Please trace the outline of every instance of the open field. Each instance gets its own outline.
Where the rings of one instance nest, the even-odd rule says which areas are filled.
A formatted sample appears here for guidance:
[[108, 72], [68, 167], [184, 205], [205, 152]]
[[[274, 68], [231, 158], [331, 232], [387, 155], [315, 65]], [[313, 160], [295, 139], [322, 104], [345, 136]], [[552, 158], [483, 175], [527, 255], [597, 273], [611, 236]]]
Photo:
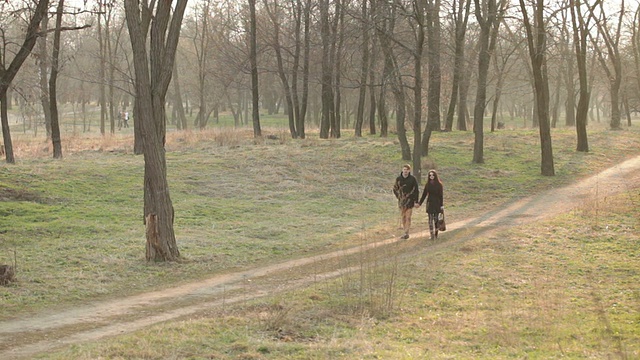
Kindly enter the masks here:
[[[15, 141], [17, 164], [0, 166], [0, 263], [18, 262], [18, 281], [1, 289], [0, 319], [15, 319], [42, 311], [53, 312], [92, 301], [111, 299], [196, 281], [210, 276], [373, 242], [399, 235], [395, 201], [389, 189], [402, 164], [396, 139], [374, 137], [321, 140], [313, 133], [306, 140], [290, 140], [282, 129], [266, 129], [280, 138], [254, 140], [247, 131], [227, 129], [198, 132], [172, 132], [168, 138], [167, 155], [170, 189], [176, 212], [176, 235], [183, 260], [173, 264], [147, 264], [144, 260], [144, 228], [142, 224], [142, 158], [132, 154], [132, 137], [121, 134], [98, 137], [77, 136], [64, 139], [64, 161], [50, 160], [45, 142], [17, 136]], [[605, 203], [589, 202], [544, 224], [537, 223], [480, 236], [450, 246], [418, 247], [412, 256], [390, 257], [376, 265], [357, 263], [365, 277], [346, 275], [287, 293], [211, 311], [184, 321], [167, 323], [95, 345], [76, 347], [43, 358], [300, 358], [524, 358], [633, 358], [638, 356], [640, 294], [637, 287], [640, 268], [637, 245], [638, 197], [637, 189]], [[435, 133], [423, 168], [437, 167], [445, 183], [445, 203], [449, 220], [470, 218], [541, 191], [566, 185], [640, 153], [640, 133], [636, 127], [614, 132], [594, 126], [590, 131], [590, 154], [576, 154], [574, 129], [553, 129], [556, 177], [540, 177], [537, 130], [511, 130], [485, 134], [485, 165], [472, 165], [473, 132]], [[425, 229], [425, 214], [414, 214], [414, 231]]]

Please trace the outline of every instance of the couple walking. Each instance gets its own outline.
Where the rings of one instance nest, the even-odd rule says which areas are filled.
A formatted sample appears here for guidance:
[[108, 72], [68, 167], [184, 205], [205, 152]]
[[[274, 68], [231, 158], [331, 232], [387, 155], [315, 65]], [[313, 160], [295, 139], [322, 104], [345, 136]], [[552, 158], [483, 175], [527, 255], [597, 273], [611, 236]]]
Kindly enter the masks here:
[[409, 239], [409, 230], [411, 223], [411, 219], [413, 208], [419, 208], [426, 199], [427, 203], [426, 210], [428, 216], [431, 239], [437, 238], [438, 234], [438, 215], [444, 211], [443, 202], [443, 185], [434, 169], [428, 172], [428, 179], [425, 185], [422, 195], [419, 201], [419, 186], [417, 180], [411, 173], [411, 165], [405, 164], [400, 175], [396, 179], [393, 189], [394, 194], [397, 198], [402, 220], [402, 226], [405, 233], [401, 238], [404, 239]]

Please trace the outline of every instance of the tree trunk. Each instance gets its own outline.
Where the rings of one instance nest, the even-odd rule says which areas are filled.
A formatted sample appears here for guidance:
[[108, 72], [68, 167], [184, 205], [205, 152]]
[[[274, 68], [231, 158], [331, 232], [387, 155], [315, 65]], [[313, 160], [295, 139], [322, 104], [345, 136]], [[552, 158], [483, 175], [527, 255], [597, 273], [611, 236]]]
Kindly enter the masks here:
[[[107, 104], [106, 95], [106, 88], [105, 90], [106, 83], [105, 79], [106, 79], [105, 71], [106, 67], [106, 53], [102, 22], [102, 16], [98, 16], [97, 27], [99, 51], [99, 72], [98, 70], [99, 78], [98, 82], [99, 92], [100, 116], [100, 133], [105, 136], [106, 132], [106, 108]], [[98, 2], [99, 12], [103, 13], [106, 5], [102, 2]]]
[[[421, 157], [427, 153], [424, 147], [428, 147], [428, 137], [425, 144], [422, 140], [422, 128], [421, 124], [422, 118], [422, 89], [423, 85], [422, 68], [422, 59], [424, 51], [425, 33], [426, 22], [428, 22], [425, 15], [425, 2], [421, 1], [415, 1], [413, 7], [416, 24], [414, 29], [416, 41], [413, 51], [414, 63], [414, 78], [413, 91], [414, 95], [413, 120], [414, 143], [413, 150], [413, 173], [419, 183], [421, 176]], [[397, 70], [396, 76], [397, 76], [396, 84], [400, 85], [402, 81], [400, 75], [400, 70]], [[429, 46], [433, 38], [430, 33]], [[429, 50], [429, 61], [433, 54]], [[429, 127], [428, 122], [425, 128]], [[431, 106], [430, 102], [427, 106]]]
[[64, 5], [64, 0], [59, 0], [56, 12], [56, 27], [54, 33], [54, 39], [51, 63], [51, 71], [49, 81], [49, 101], [51, 108], [51, 136], [53, 148], [53, 157], [59, 160], [63, 156], [62, 151], [60, 130], [59, 121], [59, 117], [57, 105], [57, 81], [59, 65], [60, 42], [62, 21]]
[[49, 101], [50, 97], [48, 86], [49, 66], [49, 57], [47, 45], [48, 23], [48, 16], [44, 16], [41, 22], [42, 35], [38, 40], [39, 55], [38, 53], [39, 60], [38, 62], [39, 68], [40, 100], [44, 118], [44, 123], [47, 139], [51, 139], [51, 110]]
[[[382, 83], [380, 88], [379, 101], [376, 101], [375, 94], [372, 93], [370, 97], [372, 98], [371, 104], [374, 106], [371, 110], [371, 120], [373, 123], [373, 130], [375, 135], [375, 118], [376, 108], [378, 115], [379, 119], [380, 131], [380, 137], [388, 137], [388, 132], [389, 118], [387, 109], [386, 98], [386, 87], [385, 83]], [[388, 74], [384, 76], [390, 75], [390, 72], [386, 70], [382, 70]]]
[[[384, 96], [385, 90], [386, 75], [381, 76], [380, 84], [381, 82], [380, 97], [376, 99], [375, 91], [376, 73], [375, 75], [376, 53], [376, 40], [375, 36], [372, 40], [372, 55], [369, 68], [369, 113], [368, 111], [369, 135], [376, 135], [376, 110], [378, 107], [377, 103], [383, 103], [387, 100]], [[382, 127], [382, 114], [380, 114], [380, 122]], [[386, 133], [380, 135], [387, 137]], [[387, 119], [385, 118], [385, 126], [387, 123]], [[385, 70], [383, 70], [383, 74], [385, 74]]]
[[[458, 4], [457, 12], [454, 12], [455, 32], [454, 40], [455, 44], [455, 49], [453, 73], [451, 96], [445, 122], [445, 131], [451, 131], [453, 127], [453, 122], [457, 103], [460, 92], [460, 83], [462, 79], [464, 71], [463, 62], [464, 64], [464, 52], [466, 31], [470, 9], [471, 0], [460, 0]], [[466, 130], [466, 125], [464, 129]]]
[[589, 18], [585, 20], [581, 12], [581, 6], [580, 1], [571, 0], [570, 3], [573, 32], [573, 39], [578, 70], [579, 84], [579, 97], [576, 116], [576, 122], [577, 142], [576, 151], [581, 152], [589, 152], [588, 138], [586, 129], [589, 109], [590, 93], [590, 88], [588, 83], [587, 64], [587, 40], [589, 28]]
[[4, 151], [6, 162], [10, 164], [15, 164], [15, 159], [13, 151], [12, 141], [10, 133], [10, 128], [8, 118], [8, 103], [6, 91], [4, 95], [0, 100], [0, 119], [2, 126], [4, 146]]
[[622, 61], [619, 47], [621, 36], [621, 32], [625, 11], [624, 2], [622, 0], [618, 17], [618, 23], [613, 34], [609, 32], [610, 19], [605, 17], [605, 12], [603, 2], [598, 2], [589, 8], [590, 16], [595, 18], [595, 7], [599, 6], [601, 17], [595, 21], [601, 39], [605, 42], [606, 55], [601, 48], [597, 46], [597, 42], [592, 35], [591, 39], [603, 69], [610, 82], [610, 104], [611, 108], [610, 119], [610, 129], [617, 130], [621, 128], [620, 104], [620, 88], [622, 81]]
[[[284, 92], [285, 101], [286, 101], [288, 121], [291, 138], [297, 138], [298, 134], [296, 127], [296, 123], [295, 112], [292, 95], [292, 91], [287, 76], [288, 71], [285, 71], [281, 47], [280, 40], [280, 24], [282, 20], [278, 17], [277, 13], [279, 10], [278, 2], [274, 0], [273, 10], [271, 10], [265, 0], [265, 7], [272, 23], [273, 27], [273, 42], [272, 46], [276, 54], [277, 70]], [[252, 6], [254, 7], [253, 11], [255, 12], [255, 4]]]
[[320, 0], [320, 17], [321, 29], [322, 51], [322, 72], [321, 77], [322, 83], [321, 87], [322, 109], [322, 115], [320, 129], [320, 138], [325, 139], [329, 138], [329, 132], [331, 124], [333, 121], [333, 114], [334, 106], [333, 102], [332, 83], [333, 75], [331, 67], [331, 50], [332, 44], [329, 16], [329, 0]]
[[303, 14], [301, 0], [295, 0], [295, 9], [293, 10], [294, 22], [294, 48], [291, 86], [293, 107], [292, 111], [294, 116], [294, 126], [296, 133], [291, 135], [296, 138], [300, 137], [300, 129], [297, 128], [300, 123], [301, 109], [300, 99], [298, 85], [298, 78], [300, 70], [300, 61], [302, 48], [301, 37], [302, 16]]
[[382, 12], [389, 12], [390, 16], [381, 20], [381, 24], [375, 26], [382, 50], [383, 50], [385, 62], [384, 66], [385, 72], [389, 77], [385, 76], [385, 81], [389, 83], [393, 92], [396, 104], [396, 120], [397, 134], [401, 149], [402, 159], [408, 161], [412, 159], [410, 146], [406, 134], [405, 122], [406, 114], [406, 98], [403, 87], [401, 74], [391, 45], [391, 41], [389, 37], [393, 34], [394, 26], [394, 13], [393, 9], [375, 9], [377, 10], [385, 10]]
[[460, 73], [460, 80], [459, 95], [460, 97], [458, 106], [457, 119], [457, 129], [461, 131], [467, 131], [467, 121], [469, 118], [469, 114], [467, 102], [468, 95], [470, 84], [470, 77], [467, 70], [466, 70], [463, 65], [463, 69]]
[[623, 98], [622, 104], [624, 107], [624, 111], [627, 121], [627, 126], [629, 127], [632, 125], [631, 118], [630, 108], [628, 99], [625, 95]]
[[342, 7], [342, 0], [334, 0], [335, 5], [334, 10], [334, 16], [331, 34], [331, 46], [330, 67], [332, 70], [333, 104], [332, 115], [330, 125], [330, 136], [333, 138], [341, 138], [341, 91], [340, 87], [341, 71], [341, 63], [342, 49], [344, 41], [344, 10]]
[[[440, 110], [441, 84], [441, 72], [440, 57], [441, 27], [439, 18], [440, 6], [440, 0], [429, 0], [427, 11], [427, 39], [428, 65], [429, 71], [428, 75], [427, 114], [427, 122], [422, 139], [421, 150], [421, 156], [428, 156], [428, 149], [432, 131], [441, 131]], [[423, 51], [417, 47], [423, 45], [418, 41], [416, 47], [417, 52]], [[420, 167], [414, 173], [420, 175], [421, 168]]]
[[183, 130], [187, 130], [187, 120], [185, 110], [183, 104], [183, 100], [179, 80], [179, 73], [177, 64], [177, 60], [174, 63], [173, 75], [174, 95], [174, 107], [177, 117], [177, 128]]
[[250, 16], [250, 53], [251, 75], [252, 97], [252, 121], [254, 134], [254, 138], [262, 137], [261, 131], [259, 111], [259, 89], [258, 78], [257, 55], [257, 42], [256, 17], [255, 0], [249, 0]]
[[362, 19], [361, 23], [362, 27], [362, 56], [360, 72], [360, 79], [357, 109], [354, 137], [362, 137], [362, 126], [364, 122], [364, 111], [366, 100], [366, 81], [369, 70], [369, 29], [367, 0], [362, 2], [362, 14], [361, 12]]
[[534, 78], [536, 97], [536, 107], [538, 111], [538, 116], [540, 133], [542, 162], [541, 163], [541, 173], [545, 176], [554, 176], [554, 166], [549, 123], [549, 94], [546, 58], [546, 34], [544, 26], [544, 0], [536, 0], [536, 4], [534, 10], [535, 17], [533, 26], [529, 21], [526, 6], [524, 0], [520, 0], [520, 6], [523, 16], [527, 35], [527, 39]]
[[[172, 1], [158, 2], [156, 10], [148, 8], [146, 2], [141, 4], [139, 0], [125, 0], [125, 12], [132, 45], [134, 66], [136, 78], [135, 85], [137, 101], [136, 122], [140, 122], [140, 129], [142, 134], [145, 166], [144, 183], [144, 217], [146, 226], [147, 248], [146, 257], [148, 261], [176, 261], [180, 256], [174, 233], [174, 211], [169, 192], [165, 154], [166, 118], [164, 103], [171, 77], [181, 25], [186, 6], [187, 0], [178, 0], [174, 5]], [[147, 53], [147, 35], [150, 30], [149, 52]]]
[[491, 30], [497, 17], [497, 9], [496, 0], [487, 0], [486, 4], [487, 6], [486, 14], [482, 14], [482, 8], [479, 0], [475, 0], [476, 6], [476, 18], [481, 28], [479, 39], [478, 68], [478, 81], [475, 105], [474, 108], [474, 132], [475, 136], [474, 145], [473, 163], [484, 163], [483, 150], [483, 134], [484, 116], [486, 104], [487, 83], [491, 54], [489, 51], [489, 46]]
[[303, 9], [304, 17], [304, 37], [303, 66], [302, 73], [303, 77], [302, 102], [300, 108], [300, 115], [297, 126], [299, 138], [303, 139], [306, 137], [305, 130], [305, 122], [308, 104], [309, 85], [310, 53], [310, 29], [311, 21], [310, 17], [311, 7], [311, 0], [307, 0]]

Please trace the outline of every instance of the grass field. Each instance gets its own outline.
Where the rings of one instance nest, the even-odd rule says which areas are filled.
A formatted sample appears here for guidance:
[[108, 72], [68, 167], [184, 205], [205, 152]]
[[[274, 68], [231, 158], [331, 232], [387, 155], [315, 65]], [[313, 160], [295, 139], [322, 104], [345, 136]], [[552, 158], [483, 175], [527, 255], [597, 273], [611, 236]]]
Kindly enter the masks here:
[[[282, 128], [265, 128], [265, 132], [279, 134], [279, 140], [253, 139], [248, 129], [216, 129], [204, 131], [170, 132], [167, 145], [168, 180], [176, 213], [175, 232], [183, 260], [163, 265], [144, 262], [144, 227], [142, 223], [142, 157], [133, 155], [131, 134], [119, 134], [100, 137], [77, 134], [64, 138], [64, 160], [52, 160], [43, 138], [15, 135], [16, 164], [0, 166], [0, 263], [17, 263], [17, 281], [0, 289], [0, 319], [23, 317], [46, 308], [50, 311], [100, 299], [108, 299], [192, 281], [215, 274], [356, 245], [364, 238], [370, 242], [399, 235], [397, 213], [391, 187], [403, 163], [396, 139], [372, 136], [356, 139], [346, 130], [342, 139], [321, 140], [312, 131], [306, 140], [290, 140]], [[422, 250], [406, 260], [391, 259], [368, 271], [371, 292], [365, 302], [360, 282], [348, 277], [206, 314], [198, 318], [155, 326], [146, 330], [92, 344], [69, 348], [42, 358], [111, 359], [223, 358], [234, 359], [322, 359], [345, 358], [381, 359], [456, 358], [616, 358], [640, 358], [639, 223], [638, 191], [634, 191], [599, 205], [610, 217], [596, 224], [591, 206], [560, 216], [548, 223], [525, 226], [438, 250], [437, 255]], [[589, 129], [590, 153], [575, 153], [575, 130], [562, 128], [552, 130], [556, 177], [540, 177], [539, 140], [536, 130], [516, 129], [485, 134], [485, 164], [472, 164], [473, 132], [435, 133], [423, 168], [437, 167], [445, 184], [445, 202], [450, 220], [467, 218], [537, 192], [570, 183], [640, 153], [640, 133], [636, 126], [612, 132], [596, 125]], [[413, 216], [416, 231], [425, 229], [426, 217], [421, 211]], [[391, 291], [378, 293], [373, 290], [388, 287], [392, 277]]]

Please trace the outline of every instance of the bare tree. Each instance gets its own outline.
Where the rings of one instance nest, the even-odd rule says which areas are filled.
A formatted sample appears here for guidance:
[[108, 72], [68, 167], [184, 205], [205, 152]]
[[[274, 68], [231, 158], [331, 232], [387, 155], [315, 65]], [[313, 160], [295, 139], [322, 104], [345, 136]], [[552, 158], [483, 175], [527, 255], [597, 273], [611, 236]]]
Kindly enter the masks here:
[[502, 0], [499, 5], [496, 0], [486, 0], [481, 3], [480, 0], [475, 0], [475, 15], [481, 29], [478, 47], [479, 47], [478, 60], [478, 80], [477, 91], [474, 109], [474, 131], [475, 135], [474, 148], [473, 163], [484, 163], [483, 130], [486, 105], [488, 73], [491, 57], [491, 39], [495, 39], [504, 9], [506, 5]]
[[541, 174], [545, 176], [551, 176], [555, 175], [550, 131], [549, 116], [549, 94], [547, 68], [546, 53], [546, 34], [544, 16], [544, 0], [537, 0], [533, 6], [534, 16], [534, 23], [532, 24], [529, 19], [527, 7], [524, 0], [519, 0], [520, 8], [522, 12], [524, 24], [527, 36], [527, 40], [534, 78], [535, 92], [535, 99], [539, 123], [542, 161], [541, 162]]
[[[126, 16], [134, 58], [136, 101], [136, 121], [139, 122], [143, 138], [143, 149], [145, 166], [144, 183], [144, 218], [146, 226], [147, 251], [146, 260], [165, 261], [177, 260], [180, 256], [175, 237], [173, 225], [174, 219], [174, 211], [169, 191], [165, 153], [166, 124], [165, 99], [172, 73], [176, 50], [187, 0], [167, 1], [161, 1], [156, 4], [138, 0], [125, 0]], [[146, 45], [150, 34], [149, 46]]]
[[174, 63], [173, 75], [172, 80], [174, 87], [173, 95], [174, 97], [174, 105], [173, 110], [177, 118], [176, 123], [177, 129], [186, 130], [188, 126], [187, 124], [187, 120], [184, 106], [183, 105], [183, 101], [179, 78], [178, 64], [177, 59]]
[[369, 31], [370, 25], [369, 18], [368, 1], [366, 0], [361, 3], [361, 23], [360, 21], [362, 37], [362, 57], [360, 71], [360, 75], [359, 92], [357, 110], [355, 128], [355, 137], [362, 137], [362, 127], [364, 120], [364, 111], [366, 99], [366, 89], [367, 75], [369, 71], [370, 62], [369, 49], [370, 51]]
[[[634, 66], [636, 75], [635, 77], [636, 81], [637, 91], [640, 91], [640, 7], [639, 5], [635, 12], [633, 17], [633, 21], [631, 26], [632, 38], [632, 47]], [[636, 111], [639, 109], [637, 107]]]
[[[5, 148], [5, 156], [7, 163], [15, 163], [9, 126], [7, 112], [7, 91], [10, 85], [35, 45], [39, 34], [39, 25], [42, 19], [46, 14], [48, 7], [48, 0], [39, 0], [36, 5], [28, 20], [28, 25], [25, 34], [24, 40], [7, 68], [4, 55], [0, 64], [0, 101], [2, 102], [0, 114]], [[3, 42], [3, 50], [7, 50], [7, 43]], [[3, 51], [5, 55], [7, 51]]]
[[[609, 81], [610, 101], [611, 110], [610, 129], [621, 129], [620, 100], [620, 90], [623, 74], [621, 55], [619, 50], [625, 5], [624, 0], [620, 2], [620, 9], [617, 22], [615, 29], [611, 29], [611, 21], [607, 18], [602, 1], [597, 1], [589, 10], [590, 14], [594, 17], [600, 38], [604, 41], [605, 48], [604, 50], [597, 46], [594, 37], [590, 35], [600, 63]], [[599, 14], [595, 14], [595, 4], [600, 8]]]
[[[418, 0], [412, 2], [413, 8], [412, 23], [415, 40], [414, 48], [409, 52], [413, 55], [414, 69], [414, 79], [413, 88], [414, 98], [413, 121], [414, 142], [413, 151], [413, 173], [419, 183], [421, 179], [421, 156], [426, 153], [425, 147], [428, 147], [428, 138], [425, 144], [422, 140], [422, 89], [423, 85], [422, 66], [422, 60], [426, 35], [427, 23], [429, 20], [425, 14], [427, 7], [426, 1]], [[434, 54], [429, 53], [429, 61]], [[434, 41], [433, 36], [428, 41]], [[427, 122], [426, 128], [429, 128], [429, 123]], [[432, 105], [430, 101], [428, 106]], [[430, 136], [430, 130], [427, 135]]]
[[59, 0], [56, 12], [56, 27], [54, 33], [54, 39], [51, 63], [51, 73], [49, 79], [49, 103], [51, 107], [51, 137], [53, 148], [53, 158], [62, 158], [62, 151], [60, 130], [59, 121], [59, 117], [57, 105], [57, 81], [59, 70], [60, 46], [61, 36], [62, 20], [64, 5], [64, 0]]
[[440, 0], [427, 0], [427, 7], [426, 27], [427, 31], [428, 75], [427, 110], [427, 121], [422, 138], [422, 156], [427, 156], [429, 145], [432, 131], [441, 131], [440, 110], [441, 84], [441, 51], [440, 47], [441, 39], [440, 8]]
[[[395, 26], [395, 15], [398, 9], [383, 1], [375, 1], [372, 10], [377, 16], [374, 16], [376, 34], [379, 39], [382, 50], [384, 54], [384, 69], [383, 74], [385, 78], [384, 82], [388, 82], [394, 97], [396, 109], [396, 122], [398, 141], [399, 139], [403, 160], [412, 160], [411, 149], [407, 138], [405, 125], [406, 115], [406, 96], [403, 86], [402, 76], [394, 50], [392, 45]], [[418, 137], [421, 132], [418, 130]]]
[[38, 40], [37, 47], [38, 52], [33, 54], [36, 56], [38, 66], [39, 74], [40, 100], [43, 111], [45, 127], [47, 138], [51, 138], [51, 117], [50, 98], [47, 78], [48, 79], [50, 67], [49, 60], [48, 48], [47, 44], [48, 26], [49, 19], [48, 16], [44, 16], [41, 21], [40, 27], [41, 35]]
[[257, 57], [257, 41], [256, 8], [255, 0], [249, 0], [250, 18], [250, 29], [249, 33], [250, 49], [251, 80], [252, 108], [252, 121], [254, 133], [254, 137], [258, 137], [262, 136], [261, 132], [259, 112], [259, 93]]
[[[273, 39], [271, 44], [275, 54], [277, 65], [277, 72], [281, 82], [284, 91], [284, 95], [288, 110], [289, 108], [288, 114], [290, 134], [294, 138], [298, 138], [298, 131], [296, 128], [297, 123], [296, 118], [299, 114], [299, 109], [294, 103], [294, 96], [295, 92], [291, 89], [296, 83], [294, 80], [290, 85], [290, 80], [287, 76], [287, 72], [285, 69], [280, 38], [281, 29], [280, 24], [282, 20], [280, 13], [281, 10], [277, 0], [273, 0], [273, 8], [272, 10], [267, 1], [264, 1], [265, 8], [273, 25]], [[300, 58], [294, 58], [294, 63], [298, 63]], [[293, 75], [297, 73], [294, 65]], [[296, 23], [297, 30], [299, 30], [298, 20]], [[299, 55], [299, 49], [298, 47], [295, 54]]]
[[[562, 79], [564, 80], [566, 96], [565, 113], [565, 126], [572, 126], [576, 125], [576, 103], [575, 68], [575, 57], [579, 51], [575, 46], [582, 47], [580, 43], [576, 44], [576, 39], [581, 39], [581, 35], [577, 31], [577, 27], [573, 26], [572, 29], [571, 36], [570, 34], [568, 25], [572, 25], [575, 18], [572, 14], [571, 16], [571, 21], [567, 21], [566, 11], [562, 11], [562, 15], [563, 19], [562, 23], [561, 34], [562, 41], [561, 45], [563, 53], [567, 53], [568, 55], [565, 60], [566, 66]], [[574, 51], [570, 50], [569, 39], [573, 36]], [[569, 4], [570, 15], [574, 12], [572, 4]], [[584, 38], [586, 46], [586, 38]], [[582, 19], [578, 21], [583, 21]], [[586, 77], [586, 72], [584, 74]]]
[[333, 84], [334, 88], [333, 95], [334, 93], [334, 109], [333, 113], [335, 114], [332, 118], [333, 121], [331, 125], [331, 137], [340, 139], [341, 135], [342, 120], [341, 116], [342, 108], [342, 92], [341, 88], [342, 70], [342, 58], [345, 39], [345, 32], [344, 17], [345, 11], [344, 6], [345, 0], [335, 0], [334, 10], [335, 14], [333, 26], [334, 41], [332, 45], [331, 58], [331, 62], [335, 71], [333, 72], [334, 78]]
[[[570, 0], [570, 4], [573, 32], [573, 39], [576, 58], [576, 63], [578, 68], [579, 88], [579, 97], [576, 116], [577, 145], [576, 150], [580, 152], [588, 152], [589, 148], [586, 128], [587, 124], [590, 98], [590, 89], [587, 70], [587, 42], [589, 35], [589, 23], [592, 18], [589, 15], [586, 19], [581, 9], [582, 5], [580, 0]], [[589, 10], [589, 14], [593, 13]]]
[[386, 93], [385, 79], [388, 79], [391, 73], [391, 69], [387, 65], [386, 60], [383, 66], [383, 75], [381, 76], [379, 93], [381, 94], [376, 101], [376, 67], [379, 56], [376, 55], [378, 47], [378, 36], [374, 19], [378, 18], [377, 11], [377, 7], [376, 2], [379, 0], [369, 0], [370, 8], [370, 17], [374, 31], [371, 37], [371, 57], [369, 63], [369, 72], [368, 76], [369, 82], [369, 109], [368, 113], [369, 133], [372, 135], [376, 134], [376, 110], [377, 108], [380, 120], [381, 131], [380, 136], [387, 137], [388, 122], [386, 108], [386, 100], [385, 91]]
[[106, 76], [107, 52], [106, 48], [107, 36], [103, 28], [103, 22], [101, 14], [105, 12], [106, 3], [99, 1], [97, 2], [98, 10], [97, 9], [98, 17], [97, 26], [99, 49], [99, 59], [100, 65], [98, 70], [99, 76], [98, 87], [99, 85], [100, 123], [100, 131], [103, 136], [106, 132], [107, 101], [106, 96]]
[[495, 92], [493, 98], [493, 102], [491, 120], [491, 132], [495, 131], [497, 120], [499, 104], [501, 99], [505, 82], [506, 74], [515, 63], [515, 62], [509, 60], [518, 47], [515, 46], [505, 49], [500, 42], [495, 48], [495, 53], [493, 57], [494, 70], [496, 78]]
[[331, 60], [331, 51], [334, 41], [334, 35], [331, 31], [331, 24], [329, 4], [329, 0], [320, 0], [320, 15], [322, 47], [322, 73], [321, 77], [322, 85], [322, 116], [320, 130], [320, 138], [328, 138], [331, 125], [335, 123], [335, 111], [333, 88], [333, 72]]
[[[452, 88], [449, 105], [445, 121], [445, 131], [451, 131], [453, 127], [453, 121], [459, 97], [460, 89], [460, 84], [465, 73], [464, 60], [465, 37], [470, 10], [471, 0], [461, 0], [457, 2], [457, 8], [452, 6], [452, 13], [454, 25], [454, 60], [453, 73]], [[459, 113], [465, 110], [458, 108]]]
[[193, 17], [194, 28], [191, 40], [193, 44], [193, 48], [195, 52], [196, 62], [198, 67], [197, 78], [198, 111], [194, 122], [194, 126], [200, 129], [204, 129], [207, 124], [207, 116], [208, 112], [207, 105], [207, 101], [208, 93], [206, 88], [207, 78], [207, 64], [210, 58], [210, 46], [211, 38], [210, 34], [211, 8], [212, 7], [211, 0], [204, 0], [196, 5]]

